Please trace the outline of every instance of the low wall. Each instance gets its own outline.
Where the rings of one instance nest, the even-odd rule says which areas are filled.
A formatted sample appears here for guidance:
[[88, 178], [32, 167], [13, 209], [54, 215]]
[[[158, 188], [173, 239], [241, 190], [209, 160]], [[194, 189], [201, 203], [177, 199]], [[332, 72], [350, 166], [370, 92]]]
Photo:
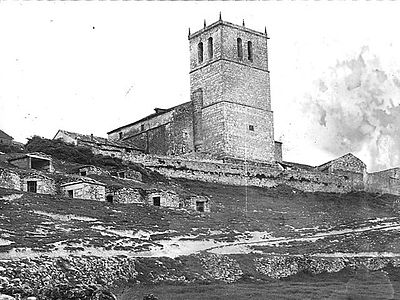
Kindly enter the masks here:
[[319, 191], [326, 192], [346, 193], [351, 191], [364, 189], [363, 174], [347, 172], [325, 173], [316, 170], [294, 169], [283, 169], [276, 164], [260, 163], [255, 162], [225, 163], [221, 161], [213, 160], [197, 160], [173, 157], [139, 156], [129, 160], [142, 163], [147, 167], [168, 177], [175, 178], [181, 178], [232, 185], [247, 185], [263, 187], [274, 187], [280, 184], [285, 184], [304, 191], [313, 192]]

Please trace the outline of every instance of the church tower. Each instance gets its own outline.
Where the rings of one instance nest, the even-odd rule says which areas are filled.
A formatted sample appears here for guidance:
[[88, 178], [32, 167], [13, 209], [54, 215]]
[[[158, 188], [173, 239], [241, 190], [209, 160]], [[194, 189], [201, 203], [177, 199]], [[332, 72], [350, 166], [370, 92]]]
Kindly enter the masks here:
[[195, 151], [210, 153], [219, 157], [228, 157], [258, 161], [270, 162], [274, 161], [275, 146], [274, 141], [273, 114], [271, 110], [270, 89], [270, 80], [268, 67], [267, 34], [255, 31], [244, 26], [239, 26], [219, 19], [218, 21], [196, 32], [189, 34], [190, 54], [190, 80], [191, 98], [193, 106], [193, 137]]

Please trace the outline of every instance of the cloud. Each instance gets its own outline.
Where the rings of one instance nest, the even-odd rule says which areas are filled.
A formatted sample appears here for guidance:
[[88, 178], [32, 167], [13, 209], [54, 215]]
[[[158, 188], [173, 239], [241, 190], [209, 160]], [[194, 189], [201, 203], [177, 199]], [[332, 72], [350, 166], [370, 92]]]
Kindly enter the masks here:
[[382, 66], [378, 57], [372, 53], [368, 47], [363, 47], [358, 55], [338, 62], [317, 80], [313, 89], [302, 104], [302, 112], [307, 115], [310, 121], [309, 128], [309, 136], [324, 150], [334, 155], [341, 155], [348, 152], [359, 153], [368, 165], [370, 170], [377, 170], [391, 167], [400, 166], [400, 76], [399, 71], [391, 71], [386, 67]]

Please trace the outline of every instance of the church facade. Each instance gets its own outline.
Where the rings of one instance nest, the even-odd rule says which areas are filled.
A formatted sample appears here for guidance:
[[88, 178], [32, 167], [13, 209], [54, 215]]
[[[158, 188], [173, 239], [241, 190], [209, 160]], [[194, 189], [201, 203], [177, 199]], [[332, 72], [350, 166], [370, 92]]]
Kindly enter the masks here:
[[281, 143], [274, 141], [274, 132], [273, 113], [271, 109], [270, 80], [268, 65], [268, 39], [267, 34], [227, 22], [220, 20], [189, 35], [190, 59], [190, 101], [168, 109], [156, 108], [154, 113], [139, 120], [108, 132], [108, 139], [113, 141], [122, 140], [151, 154], [164, 155], [180, 155], [190, 153], [203, 153], [218, 158], [230, 158], [266, 162], [282, 161]]

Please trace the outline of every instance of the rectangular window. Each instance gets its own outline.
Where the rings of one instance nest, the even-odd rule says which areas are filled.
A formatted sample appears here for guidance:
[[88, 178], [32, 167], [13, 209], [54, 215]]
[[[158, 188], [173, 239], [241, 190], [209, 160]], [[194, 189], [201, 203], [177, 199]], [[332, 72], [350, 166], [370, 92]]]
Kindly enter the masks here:
[[36, 193], [37, 191], [37, 182], [35, 181], [27, 181], [27, 191], [30, 192]]
[[121, 132], [119, 132], [119, 139], [122, 139], [123, 137], [123, 133]]
[[87, 172], [86, 171], [82, 171], [80, 172], [81, 176], [86, 176], [87, 174]]
[[68, 190], [68, 197], [70, 198], [74, 198], [74, 195], [73, 190]]
[[249, 125], [249, 131], [254, 131], [254, 125]]
[[140, 131], [144, 131], [145, 129], [145, 128], [144, 124], [142, 124], [140, 129], [142, 130]]

